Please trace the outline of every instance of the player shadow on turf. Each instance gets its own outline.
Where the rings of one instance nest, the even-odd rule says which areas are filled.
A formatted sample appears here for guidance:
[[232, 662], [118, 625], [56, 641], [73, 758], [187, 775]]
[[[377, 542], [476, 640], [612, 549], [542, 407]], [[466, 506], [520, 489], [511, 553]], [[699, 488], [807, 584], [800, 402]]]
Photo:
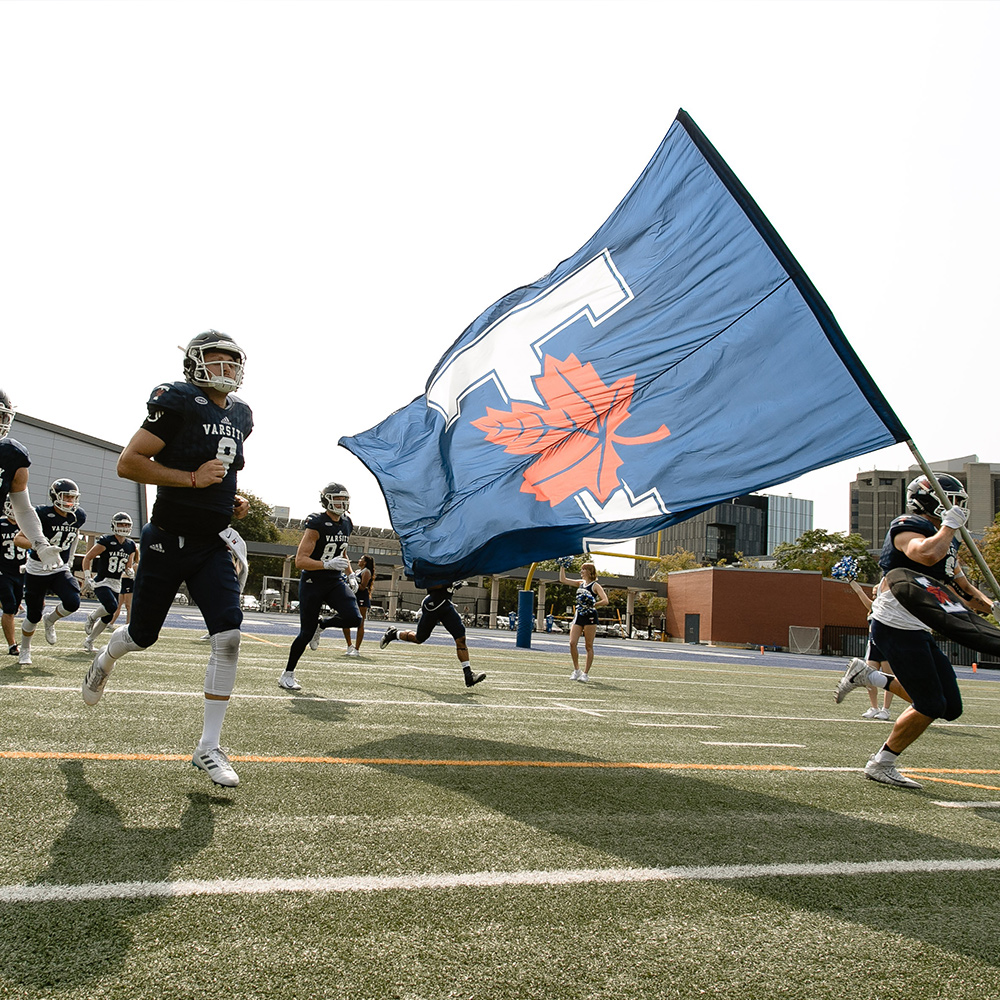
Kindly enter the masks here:
[[[462, 687], [454, 691], [445, 692], [440, 689], [426, 688], [414, 685], [386, 683], [385, 688], [395, 688], [401, 691], [413, 692], [421, 694], [438, 703], [451, 704], [468, 704], [470, 699], [488, 693], [481, 684], [470, 688]], [[456, 682], [464, 686], [464, 679], [456, 670]]]
[[[702, 779], [687, 772], [635, 767], [602, 766], [612, 763], [562, 750], [429, 733], [411, 733], [338, 751], [341, 756], [390, 761], [413, 760], [421, 764], [366, 764], [380, 772], [430, 784], [508, 817], [541, 835], [524, 835], [524, 857], [513, 857], [502, 824], [479, 824], [475, 855], [489, 868], [651, 868], [864, 862], [955, 859], [996, 859], [999, 852], [819, 807], [799, 798], [784, 798], [739, 788], [723, 780]], [[795, 909], [808, 909], [869, 926], [876, 932], [902, 935], [1000, 966], [1000, 953], [990, 926], [970, 928], [964, 920], [943, 920], [933, 906], [925, 909], [894, 905], [891, 889], [883, 901], [874, 901], [870, 891], [872, 874], [789, 878], [763, 875], [726, 884]], [[882, 881], [918, 877], [927, 887], [926, 897], [967, 915], [969, 907], [954, 873], [943, 872], [906, 876], [885, 872]], [[863, 782], [858, 774], [858, 801], [876, 810], [881, 796], [910, 794]], [[510, 761], [512, 766], [435, 766], [432, 761]], [[988, 872], [979, 876], [991, 885], [1000, 880], [1000, 873]], [[398, 856], [399, 850], [386, 845], [387, 856]], [[491, 843], [492, 830], [498, 829], [498, 843]]]
[[295, 692], [288, 702], [288, 710], [291, 715], [300, 716], [319, 722], [326, 723], [343, 722], [348, 720], [351, 707], [350, 703], [335, 699], [331, 699], [321, 695]]
[[[214, 834], [213, 807], [228, 806], [231, 801], [204, 793], [189, 793], [177, 827], [128, 827], [117, 805], [87, 782], [81, 762], [70, 760], [59, 765], [67, 781], [67, 798], [76, 810], [51, 845], [49, 866], [29, 884], [67, 886], [114, 883], [150, 883], [168, 880], [177, 868], [212, 842]], [[0, 941], [0, 977], [26, 987], [58, 989], [78, 988], [110, 973], [129, 957], [133, 936], [130, 923], [139, 916], [169, 904], [167, 895], [142, 898], [29, 902], [5, 905]]]
[[52, 678], [57, 675], [40, 664], [24, 665], [18, 664], [16, 658], [11, 655], [9, 663], [0, 664], [0, 687], [22, 682], [29, 679]]

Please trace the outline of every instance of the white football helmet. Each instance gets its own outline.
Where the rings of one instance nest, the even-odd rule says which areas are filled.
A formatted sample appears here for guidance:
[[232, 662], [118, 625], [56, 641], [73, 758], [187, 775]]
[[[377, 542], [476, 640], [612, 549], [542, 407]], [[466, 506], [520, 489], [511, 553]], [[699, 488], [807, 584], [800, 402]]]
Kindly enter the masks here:
[[15, 414], [15, 410], [6, 392], [0, 389], [0, 439], [5, 438], [9, 433]]
[[[246, 358], [245, 352], [232, 340], [226, 335], [214, 330], [210, 330], [193, 338], [184, 350], [183, 368], [185, 379], [193, 384], [228, 394], [239, 388], [242, 383]], [[207, 367], [210, 363], [218, 366], [218, 362], [205, 362], [204, 353], [214, 351], [229, 353], [233, 359], [232, 365], [226, 365], [230, 372], [214, 373]]]
[[129, 514], [125, 512], [119, 512], [112, 516], [111, 523], [112, 531], [118, 538], [125, 538], [129, 536], [132, 530], [133, 523]]
[[50, 486], [49, 493], [53, 506], [62, 513], [70, 513], [78, 507], [80, 493], [77, 484], [72, 480], [63, 478], [55, 481]]
[[320, 502], [325, 510], [338, 515], [343, 515], [349, 512], [350, 495], [346, 487], [337, 482], [329, 482], [322, 490], [320, 494]]

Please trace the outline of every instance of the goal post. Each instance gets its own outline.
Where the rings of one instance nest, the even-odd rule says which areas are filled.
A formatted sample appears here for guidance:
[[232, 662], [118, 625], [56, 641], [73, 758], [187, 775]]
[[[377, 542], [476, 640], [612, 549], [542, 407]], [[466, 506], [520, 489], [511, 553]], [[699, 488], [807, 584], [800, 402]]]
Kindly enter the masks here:
[[789, 651], [793, 653], [820, 655], [821, 628], [817, 627], [789, 626]]

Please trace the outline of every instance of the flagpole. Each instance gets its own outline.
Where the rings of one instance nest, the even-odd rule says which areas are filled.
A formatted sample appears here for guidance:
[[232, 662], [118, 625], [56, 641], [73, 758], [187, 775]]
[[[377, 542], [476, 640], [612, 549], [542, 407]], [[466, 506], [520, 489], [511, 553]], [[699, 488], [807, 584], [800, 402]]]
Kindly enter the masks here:
[[[975, 543], [967, 528], [963, 525], [960, 530], [962, 539], [968, 548], [988, 584], [992, 590], [995, 599], [1000, 598], [1000, 588], [984, 558]], [[928, 479], [935, 493], [946, 508], [950, 508], [952, 505], [933, 472], [912, 440], [907, 439], [906, 443], [916, 459], [919, 466]]]

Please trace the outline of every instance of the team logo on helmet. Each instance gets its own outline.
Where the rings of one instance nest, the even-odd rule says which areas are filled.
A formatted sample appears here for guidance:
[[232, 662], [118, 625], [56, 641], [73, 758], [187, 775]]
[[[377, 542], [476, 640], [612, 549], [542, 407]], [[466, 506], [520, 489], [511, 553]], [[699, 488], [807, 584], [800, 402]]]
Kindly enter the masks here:
[[[926, 476], [920, 476], [910, 482], [906, 489], [906, 508], [908, 512], [941, 518], [947, 509], [940, 499]], [[968, 495], [963, 485], [956, 477], [946, 474], [937, 476], [938, 482], [948, 499], [951, 506], [966, 508], [968, 503]]]

